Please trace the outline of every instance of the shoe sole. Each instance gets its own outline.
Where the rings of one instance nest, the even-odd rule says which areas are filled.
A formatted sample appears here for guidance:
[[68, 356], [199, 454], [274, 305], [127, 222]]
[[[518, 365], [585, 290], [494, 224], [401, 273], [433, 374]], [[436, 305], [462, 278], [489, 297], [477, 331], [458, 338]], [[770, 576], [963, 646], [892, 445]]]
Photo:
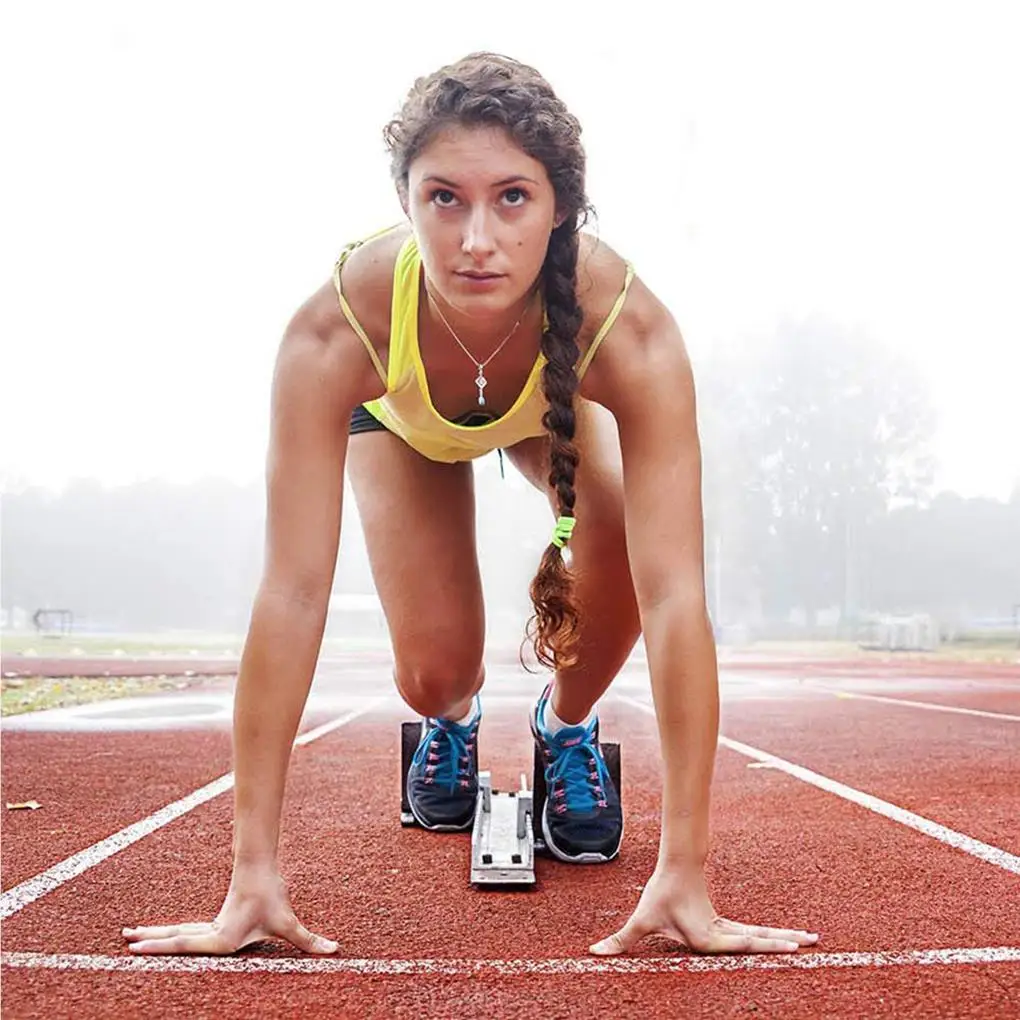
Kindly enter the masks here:
[[418, 825], [430, 831], [441, 832], [462, 832], [472, 828], [477, 807], [473, 810], [469, 819], [464, 823], [455, 825], [447, 823], [430, 824], [420, 815], [416, 808], [408, 787], [407, 792], [408, 805]]
[[542, 829], [547, 847], [557, 859], [567, 863], [598, 864], [611, 862], [619, 855], [624, 833], [624, 826], [621, 822], [620, 841], [612, 854], [608, 855], [598, 852], [586, 852], [576, 855], [570, 855], [559, 848], [552, 837], [547, 822], [547, 815], [543, 810]]

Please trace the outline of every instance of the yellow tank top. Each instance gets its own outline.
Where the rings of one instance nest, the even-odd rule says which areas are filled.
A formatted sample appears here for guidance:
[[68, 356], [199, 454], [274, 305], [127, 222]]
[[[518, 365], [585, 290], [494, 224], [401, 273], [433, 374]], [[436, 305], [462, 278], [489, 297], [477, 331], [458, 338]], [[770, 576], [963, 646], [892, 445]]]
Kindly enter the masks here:
[[[342, 311], [362, 341], [386, 389], [385, 395], [363, 405], [375, 418], [424, 456], [434, 461], [453, 462], [473, 459], [499, 448], [509, 447], [524, 439], [546, 434], [540, 420], [549, 406], [541, 391], [540, 376], [547, 359], [540, 353], [519, 396], [505, 415], [482, 424], [459, 424], [443, 417], [433, 405], [418, 342], [418, 315], [421, 260], [413, 233], [402, 246], [395, 261], [391, 313], [388, 365], [384, 370], [372, 343], [352, 311], [342, 291], [341, 270], [350, 253], [378, 233], [346, 246], [335, 265], [333, 279]], [[635, 270], [628, 262], [623, 290], [577, 366], [578, 379], [582, 378], [604, 337], [615, 322], [624, 303]]]

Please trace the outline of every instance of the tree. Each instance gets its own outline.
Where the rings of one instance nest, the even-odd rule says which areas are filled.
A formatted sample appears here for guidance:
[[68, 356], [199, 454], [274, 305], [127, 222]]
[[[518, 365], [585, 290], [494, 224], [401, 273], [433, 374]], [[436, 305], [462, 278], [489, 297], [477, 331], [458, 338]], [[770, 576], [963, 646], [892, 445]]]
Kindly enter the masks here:
[[706, 517], [710, 507], [720, 532], [747, 560], [746, 575], [757, 585], [766, 613], [781, 617], [797, 606], [805, 608], [811, 621], [817, 608], [841, 604], [846, 617], [856, 608], [855, 550], [870, 522], [882, 517], [894, 501], [924, 503], [931, 484], [933, 461], [927, 449], [935, 424], [924, 386], [915, 367], [859, 332], [851, 332], [817, 317], [798, 322], [783, 321], [770, 339], [732, 344], [710, 361], [700, 400], [711, 402], [702, 414], [707, 449], [717, 462], [706, 474]]

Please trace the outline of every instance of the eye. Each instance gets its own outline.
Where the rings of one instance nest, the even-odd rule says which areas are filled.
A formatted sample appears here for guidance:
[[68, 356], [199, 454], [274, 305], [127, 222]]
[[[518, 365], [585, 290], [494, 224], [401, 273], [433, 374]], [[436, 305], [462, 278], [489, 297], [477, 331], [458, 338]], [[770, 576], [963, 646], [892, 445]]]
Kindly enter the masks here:
[[437, 189], [431, 193], [430, 200], [439, 207], [443, 208], [452, 206], [456, 202], [456, 198], [450, 190], [446, 189]]
[[523, 188], [517, 187], [513, 187], [504, 192], [503, 196], [508, 205], [515, 207], [523, 205], [530, 196]]

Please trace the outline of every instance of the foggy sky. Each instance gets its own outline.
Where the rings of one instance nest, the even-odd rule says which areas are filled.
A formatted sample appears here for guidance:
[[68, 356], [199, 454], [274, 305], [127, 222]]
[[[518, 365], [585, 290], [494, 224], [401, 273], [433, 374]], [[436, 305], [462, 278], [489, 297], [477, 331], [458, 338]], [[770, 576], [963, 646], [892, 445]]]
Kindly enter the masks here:
[[0, 45], [0, 82], [9, 98], [0, 329], [3, 340], [0, 478], [56, 485], [87, 475], [114, 484], [152, 476], [183, 481], [214, 474], [241, 481], [261, 475], [268, 424], [269, 386], [276, 345], [291, 314], [327, 277], [343, 243], [399, 220], [380, 133], [415, 77], [475, 49], [495, 49], [537, 65], [582, 121], [599, 234], [626, 257], [674, 312], [696, 363], [732, 337], [770, 334], [781, 319], [816, 315], [867, 334], [919, 363], [940, 416], [938, 487], [1004, 499], [1020, 476], [1020, 313], [1015, 296], [1020, 273], [1020, 146], [1014, 124], [1020, 72], [1003, 5], [853, 4], [680, 4], [665, 27], [652, 3], [443, 6], [307, 2], [273, 6], [189, 2], [168, 7], [103, 1], [13, 6]]

